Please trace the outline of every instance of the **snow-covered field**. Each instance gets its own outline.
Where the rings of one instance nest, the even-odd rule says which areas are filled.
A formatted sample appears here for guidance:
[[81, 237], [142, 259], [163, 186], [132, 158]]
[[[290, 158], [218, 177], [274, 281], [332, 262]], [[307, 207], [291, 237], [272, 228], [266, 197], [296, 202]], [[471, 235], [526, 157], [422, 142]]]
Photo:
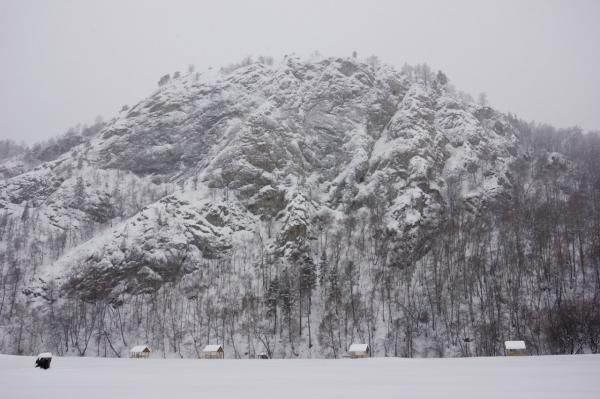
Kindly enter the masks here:
[[33, 368], [34, 358], [0, 355], [0, 398], [83, 398], [90, 399], [145, 398], [280, 398], [461, 398], [600, 398], [600, 355], [524, 357], [520, 358], [415, 359], [385, 358], [354, 360], [163, 360], [159, 359], [141, 360], [93, 358], [53, 358], [51, 369], [46, 371]]

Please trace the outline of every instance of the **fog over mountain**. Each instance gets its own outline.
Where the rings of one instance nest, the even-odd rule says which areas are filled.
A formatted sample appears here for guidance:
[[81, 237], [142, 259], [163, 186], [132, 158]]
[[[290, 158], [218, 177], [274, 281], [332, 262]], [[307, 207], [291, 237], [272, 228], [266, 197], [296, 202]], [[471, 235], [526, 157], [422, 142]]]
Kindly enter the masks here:
[[340, 357], [354, 341], [369, 343], [373, 356], [459, 356], [500, 354], [504, 340], [525, 339], [532, 354], [598, 352], [600, 329], [600, 135], [577, 128], [562, 129], [527, 122], [491, 107], [483, 96], [476, 100], [453, 85], [452, 77], [425, 64], [396, 68], [373, 57], [251, 57], [219, 68], [201, 70], [191, 67], [153, 79], [158, 85], [150, 95], [121, 109], [116, 117], [77, 128], [49, 142], [25, 148], [5, 140], [0, 148], [0, 352], [25, 354], [48, 348], [60, 354], [124, 356], [133, 343], [146, 342], [165, 356], [197, 357], [205, 344], [225, 344], [227, 357], [244, 358], [265, 352], [272, 357]]
[[133, 104], [152, 90], [157, 76], [195, 64], [199, 69], [218, 68], [238, 61], [245, 56], [266, 54], [280, 59], [287, 54], [309, 55], [317, 51], [327, 56], [348, 57], [356, 50], [361, 58], [374, 55], [399, 69], [406, 63], [414, 65], [426, 62], [446, 72], [460, 89], [476, 97], [485, 91], [497, 109], [518, 114], [523, 118], [562, 127], [578, 125], [587, 130], [600, 130], [600, 44], [600, 1], [527, 0], [484, 1], [474, 0], [436, 1], [378, 0], [376, 4], [363, 0], [309, 0], [291, 3], [274, 0], [234, 1], [194, 0], [110, 0], [98, 2], [63, 0], [41, 1], [0, 0], [0, 139], [24, 140], [28, 145], [57, 136], [78, 123], [92, 124], [98, 114], [111, 119], [124, 104]]

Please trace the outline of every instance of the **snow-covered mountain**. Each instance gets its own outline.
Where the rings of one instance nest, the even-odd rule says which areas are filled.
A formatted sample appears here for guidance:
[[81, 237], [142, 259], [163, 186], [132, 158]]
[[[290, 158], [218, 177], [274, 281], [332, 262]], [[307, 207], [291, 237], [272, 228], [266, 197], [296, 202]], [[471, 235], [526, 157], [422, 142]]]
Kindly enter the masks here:
[[[543, 176], [551, 176], [552, 182], [567, 181], [578, 167], [561, 152], [533, 154], [522, 123], [485, 105], [476, 104], [452, 87], [443, 73], [434, 74], [425, 66], [397, 70], [374, 62], [331, 58], [307, 61], [287, 56], [280, 64], [252, 62], [229, 71], [178, 74], [162, 81], [155, 93], [130, 108], [126, 107], [97, 133], [52, 160], [30, 164], [13, 157], [0, 165], [5, 178], [0, 184], [0, 212], [3, 229], [3, 308], [5, 334], [15, 331], [17, 306], [33, 320], [46, 320], [57, 305], [63, 310], [75, 303], [119, 309], [133, 318], [135, 300], [158, 301], [157, 295], [176, 295], [184, 308], [205, 300], [188, 326], [183, 320], [190, 315], [177, 313], [181, 328], [172, 326], [171, 350], [193, 355], [204, 336], [236, 346], [235, 356], [266, 350], [284, 356], [339, 356], [348, 340], [370, 341], [381, 354], [427, 354], [430, 347], [465, 352], [459, 338], [506, 316], [501, 308], [487, 313], [484, 295], [494, 284], [466, 277], [464, 265], [497, 252], [501, 234], [488, 232], [489, 253], [474, 240], [462, 243], [463, 257], [453, 257], [439, 270], [441, 235], [457, 231], [448, 241], [454, 245], [481, 223], [483, 216], [531, 195], [518, 192], [523, 185], [542, 191]], [[160, 339], [147, 316], [138, 316], [138, 324], [116, 328], [103, 313], [104, 332], [98, 332], [98, 347], [119, 329], [124, 349], [130, 339], [162, 340], [166, 352], [164, 328]], [[491, 258], [483, 274], [494, 275], [504, 285], [514, 264], [500, 266]], [[513, 260], [521, 266], [525, 258], [535, 255], [534, 238], [526, 237]], [[471, 299], [465, 301], [466, 289], [455, 300], [444, 288], [459, 279], [469, 287]], [[55, 344], [68, 351], [69, 332], [69, 326]], [[460, 321], [461, 311], [483, 322], [478, 326]], [[91, 318], [98, 329], [96, 315], [69, 315], [63, 319]], [[426, 281], [430, 276], [438, 298], [433, 300]], [[397, 349], [416, 338], [419, 348]], [[557, 187], [558, 197], [571, 195], [569, 188]], [[15, 342], [5, 339], [3, 348], [16, 351]], [[408, 332], [404, 320], [409, 319], [416, 330]], [[435, 314], [446, 319], [436, 327]], [[593, 292], [594, 287], [583, 285], [582, 292]]]

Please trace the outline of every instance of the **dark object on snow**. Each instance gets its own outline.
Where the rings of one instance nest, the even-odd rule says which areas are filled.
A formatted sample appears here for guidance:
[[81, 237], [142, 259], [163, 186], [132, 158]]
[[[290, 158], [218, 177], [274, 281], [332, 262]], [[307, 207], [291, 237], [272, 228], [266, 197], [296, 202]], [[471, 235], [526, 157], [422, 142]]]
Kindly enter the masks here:
[[42, 369], [49, 369], [50, 367], [51, 362], [52, 358], [52, 354], [50, 353], [42, 353], [38, 355], [38, 357], [35, 362], [35, 367], [38, 367]]

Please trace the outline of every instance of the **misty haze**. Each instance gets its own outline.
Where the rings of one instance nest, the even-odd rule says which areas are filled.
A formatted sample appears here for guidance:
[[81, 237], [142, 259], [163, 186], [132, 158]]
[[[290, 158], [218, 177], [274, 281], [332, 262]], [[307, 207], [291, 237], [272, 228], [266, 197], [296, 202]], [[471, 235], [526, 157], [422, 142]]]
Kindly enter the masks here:
[[600, 3], [596, 1], [107, 1], [0, 1], [0, 398], [56, 397], [129, 398], [208, 396], [219, 398], [448, 397], [597, 398], [600, 390], [600, 101]]

